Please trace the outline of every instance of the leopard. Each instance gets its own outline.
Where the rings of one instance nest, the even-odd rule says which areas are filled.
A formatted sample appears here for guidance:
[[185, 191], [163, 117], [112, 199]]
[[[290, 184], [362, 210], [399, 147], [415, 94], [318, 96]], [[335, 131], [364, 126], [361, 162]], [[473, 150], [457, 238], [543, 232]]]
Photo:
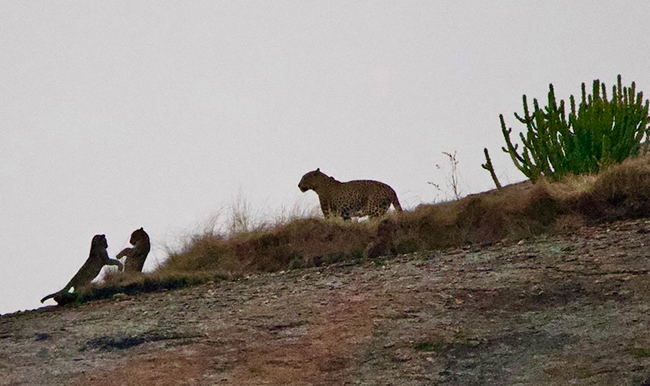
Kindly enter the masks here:
[[[52, 298], [60, 305], [73, 301], [81, 289], [88, 286], [97, 276], [105, 265], [118, 266], [119, 270], [123, 269], [123, 265], [120, 261], [110, 258], [107, 251], [108, 245], [105, 234], [97, 234], [92, 238], [89, 257], [78, 271], [63, 289], [42, 298], [40, 303], [44, 303], [48, 299]], [[74, 287], [74, 294], [69, 293]]]
[[146, 260], [151, 248], [149, 235], [142, 227], [132, 232], [129, 243], [134, 247], [130, 248], [125, 248], [116, 255], [117, 260], [123, 257], [127, 257], [124, 266], [124, 272], [142, 272]]
[[373, 180], [357, 180], [341, 182], [317, 169], [306, 173], [301, 179], [298, 186], [303, 193], [312, 190], [318, 194], [321, 209], [325, 218], [336, 217], [341, 217], [345, 220], [349, 220], [353, 217], [363, 217], [378, 218], [386, 214], [392, 203], [396, 211], [403, 211], [396, 193], [388, 184]]

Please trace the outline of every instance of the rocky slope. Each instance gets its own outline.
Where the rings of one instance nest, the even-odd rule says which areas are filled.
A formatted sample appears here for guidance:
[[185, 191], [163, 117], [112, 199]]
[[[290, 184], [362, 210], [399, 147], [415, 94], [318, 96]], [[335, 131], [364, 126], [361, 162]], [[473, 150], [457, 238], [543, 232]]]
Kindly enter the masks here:
[[220, 282], [179, 290], [89, 303], [79, 307], [50, 307], [0, 317], [0, 386], [13, 385], [455, 385], [648, 385], [650, 372], [650, 258], [650, 223], [638, 220], [581, 229], [572, 234], [476, 248], [467, 248], [251, 277], [234, 282]]

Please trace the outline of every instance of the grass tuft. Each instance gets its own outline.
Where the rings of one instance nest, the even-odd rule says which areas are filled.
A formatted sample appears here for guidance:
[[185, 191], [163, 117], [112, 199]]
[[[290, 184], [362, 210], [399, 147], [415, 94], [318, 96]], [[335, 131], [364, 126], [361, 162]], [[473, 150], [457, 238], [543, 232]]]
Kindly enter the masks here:
[[447, 347], [447, 343], [441, 339], [434, 340], [429, 340], [421, 341], [415, 344], [414, 347], [415, 350], [423, 352], [438, 352], [443, 350]]

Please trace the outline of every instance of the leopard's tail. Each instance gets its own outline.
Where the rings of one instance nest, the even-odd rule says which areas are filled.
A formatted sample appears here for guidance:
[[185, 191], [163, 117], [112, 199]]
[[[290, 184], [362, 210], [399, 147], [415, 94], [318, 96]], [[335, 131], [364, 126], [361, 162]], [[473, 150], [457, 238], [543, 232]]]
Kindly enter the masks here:
[[401, 211], [403, 210], [401, 206], [399, 201], [395, 192], [393, 192], [393, 199], [392, 203], [396, 211]]

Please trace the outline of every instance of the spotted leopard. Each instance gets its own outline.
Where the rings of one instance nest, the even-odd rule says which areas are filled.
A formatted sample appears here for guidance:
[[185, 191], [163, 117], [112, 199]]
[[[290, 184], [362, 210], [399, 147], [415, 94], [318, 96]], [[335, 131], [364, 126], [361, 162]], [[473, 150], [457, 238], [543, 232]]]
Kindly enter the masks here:
[[386, 184], [378, 181], [370, 180], [357, 180], [346, 182], [341, 182], [321, 172], [319, 168], [305, 174], [297, 185], [303, 193], [309, 190], [315, 191], [318, 195], [322, 212], [325, 217], [339, 216], [346, 220], [355, 217], [369, 216], [373, 218], [383, 216], [392, 204], [397, 211], [403, 211], [394, 190]]

